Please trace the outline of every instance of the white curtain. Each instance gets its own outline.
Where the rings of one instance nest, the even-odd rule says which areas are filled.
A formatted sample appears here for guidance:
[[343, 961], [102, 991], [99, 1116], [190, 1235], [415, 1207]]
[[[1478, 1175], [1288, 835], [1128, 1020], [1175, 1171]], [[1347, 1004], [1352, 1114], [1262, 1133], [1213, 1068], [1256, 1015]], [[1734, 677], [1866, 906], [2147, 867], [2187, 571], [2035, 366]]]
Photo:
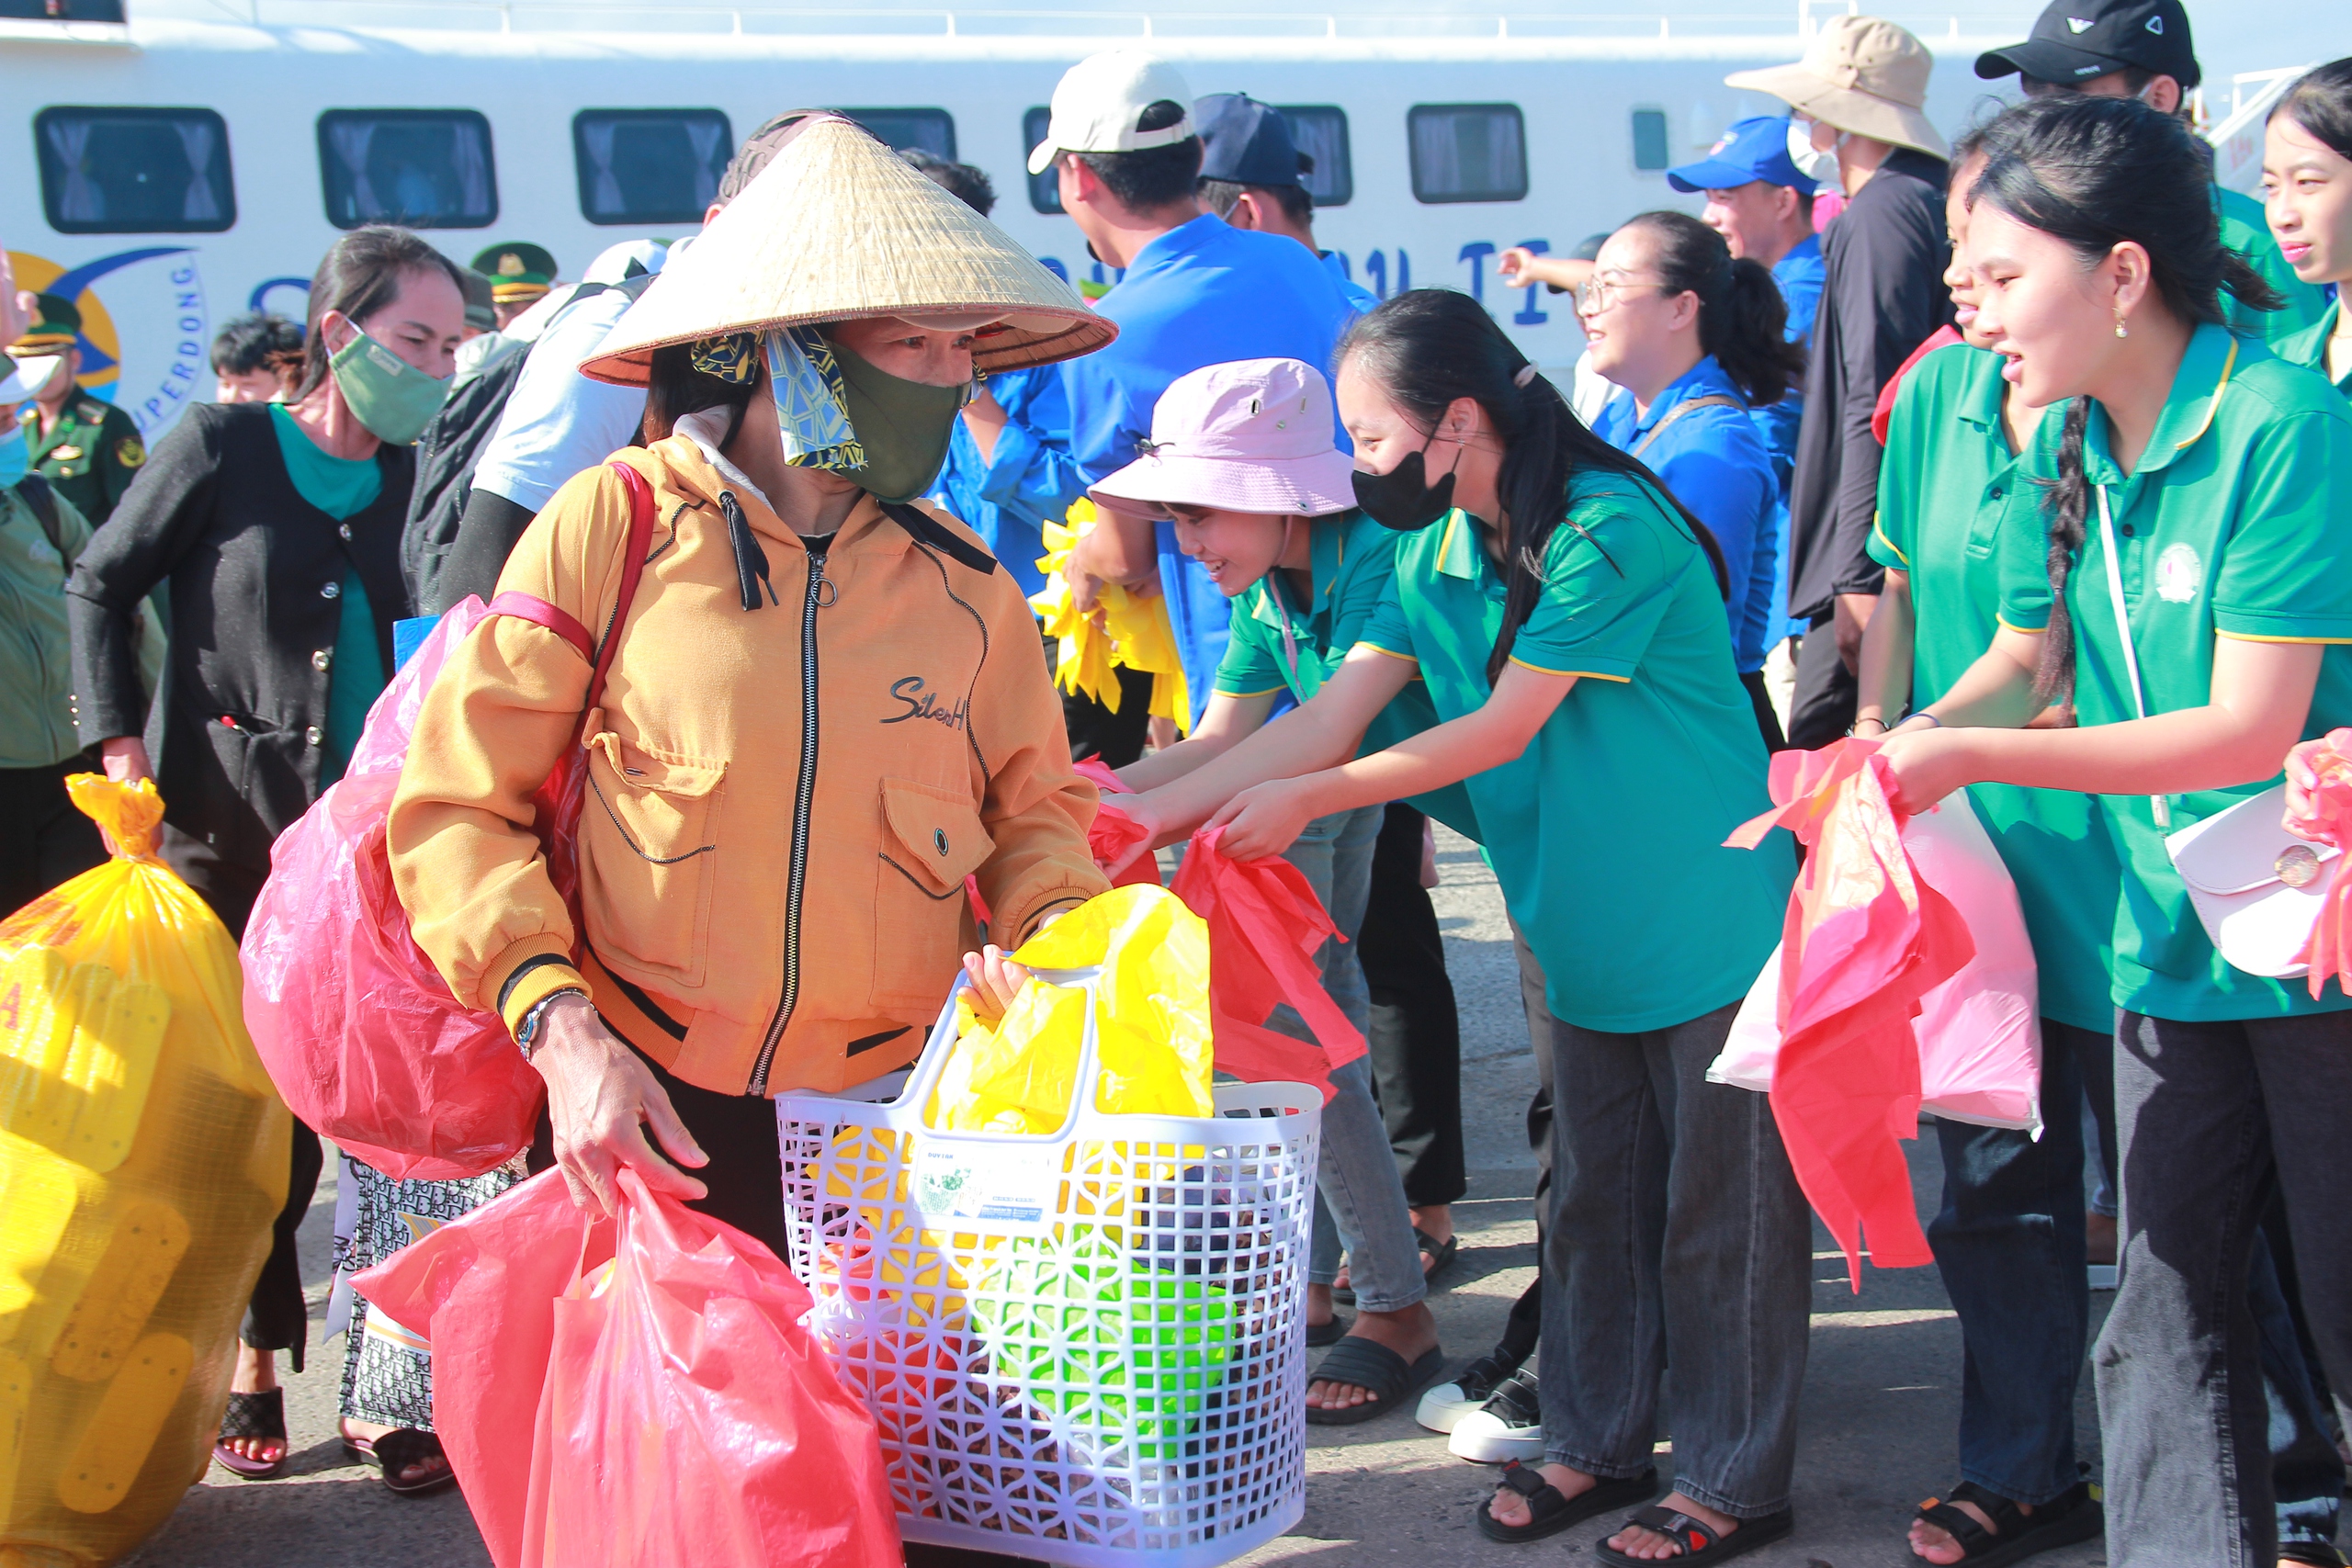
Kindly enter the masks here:
[[1524, 155], [1518, 117], [1500, 111], [1472, 108], [1423, 116], [1414, 121], [1412, 154], [1419, 187], [1428, 197], [1474, 198], [1513, 192], [1524, 188]]
[[590, 161], [592, 173], [591, 218], [597, 220], [625, 218], [627, 211], [626, 200], [611, 167], [618, 122], [608, 118], [583, 120], [582, 139]]
[[46, 135], [63, 169], [63, 186], [61, 194], [59, 218], [72, 223], [96, 223], [106, 220], [106, 204], [102, 190], [89, 178], [85, 164], [85, 154], [95, 122], [74, 116], [60, 114], [46, 121]]
[[469, 118], [452, 120], [452, 160], [460, 195], [460, 211], [443, 217], [487, 223], [497, 216], [492, 187], [487, 130], [481, 123]]
[[694, 194], [692, 206], [705, 209], [716, 197], [719, 175], [719, 151], [728, 135], [729, 127], [723, 118], [697, 116], [685, 118], [683, 122], [694, 153], [693, 186]]
[[208, 118], [192, 117], [173, 121], [191, 170], [189, 185], [183, 202], [182, 220], [191, 224], [218, 223], [224, 216], [209, 175], [216, 139], [215, 128]]
[[373, 121], [356, 118], [343, 118], [333, 121], [329, 130], [330, 143], [336, 158], [344, 166], [346, 186], [353, 210], [345, 215], [354, 224], [377, 221], [385, 210], [370, 182], [368, 170], [368, 155], [376, 127]]
[[1313, 160], [1313, 172], [1305, 175], [1303, 180], [1318, 205], [1340, 198], [1348, 164], [1345, 122], [1340, 115], [1326, 111], [1290, 109], [1283, 112], [1295, 149]]

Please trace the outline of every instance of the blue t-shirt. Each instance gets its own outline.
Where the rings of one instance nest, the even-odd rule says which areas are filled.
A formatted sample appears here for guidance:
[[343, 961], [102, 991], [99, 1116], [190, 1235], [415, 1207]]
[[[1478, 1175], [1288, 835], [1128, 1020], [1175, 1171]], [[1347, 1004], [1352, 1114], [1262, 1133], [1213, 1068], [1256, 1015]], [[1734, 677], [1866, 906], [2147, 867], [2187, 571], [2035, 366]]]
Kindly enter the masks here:
[[[1121, 336], [1102, 350], [1064, 363], [1060, 368], [1069, 404], [1072, 454], [1088, 484], [1134, 461], [1161, 392], [1178, 377], [1209, 365], [1262, 357], [1293, 356], [1329, 375], [1337, 341], [1356, 314], [1317, 254], [1285, 236], [1236, 230], [1214, 215], [1203, 215], [1144, 245], [1118, 283], [1097, 303], [1098, 311], [1118, 324]], [[1227, 641], [1228, 604], [1205, 570], [1177, 549], [1171, 524], [1162, 523], [1158, 531], [1159, 578], [1198, 719], [1212, 691]], [[1335, 436], [1343, 451], [1351, 448], [1335, 420]]]
[[[1594, 426], [1596, 434], [1628, 453], [1648, 439], [1640, 458], [1712, 532], [1724, 555], [1731, 592], [1726, 604], [1737, 668], [1743, 673], [1763, 668], [1773, 586], [1779, 493], [1770, 459], [1741, 393], [1711, 355], [1661, 392], [1644, 416], [1637, 416], [1633, 393], [1622, 389], [1607, 403]], [[1712, 395], [1732, 397], [1736, 405], [1696, 407], [1665, 423], [1688, 400]]]
[[1044, 552], [1041, 531], [1045, 520], [1062, 521], [1070, 504], [1084, 495], [1087, 484], [1069, 450], [1069, 406], [1058, 367], [1041, 367], [990, 373], [984, 386], [1008, 416], [990, 457], [984, 458], [966, 423], [959, 418], [953, 427], [946, 461], [927, 497], [978, 532], [1027, 597], [1045, 586], [1036, 563]]
[[[1378, 297], [1351, 277], [1345, 262], [1336, 252], [1325, 251], [1319, 253], [1319, 258], [1336, 283], [1343, 298], [1357, 315], [1368, 313], [1381, 302]], [[1329, 367], [1318, 367], [1329, 374]]]

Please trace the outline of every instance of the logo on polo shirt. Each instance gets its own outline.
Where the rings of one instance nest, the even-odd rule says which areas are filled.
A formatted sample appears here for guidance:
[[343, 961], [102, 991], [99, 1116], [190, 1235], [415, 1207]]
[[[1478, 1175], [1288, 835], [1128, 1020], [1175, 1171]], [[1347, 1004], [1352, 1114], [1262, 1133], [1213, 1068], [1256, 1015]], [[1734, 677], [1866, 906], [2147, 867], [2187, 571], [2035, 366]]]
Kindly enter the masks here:
[[2177, 543], [2166, 547], [2161, 554], [2156, 564], [2155, 580], [2158, 596], [2167, 603], [2185, 604], [2193, 602], [2202, 586], [2203, 564], [2193, 547], [2184, 543]]

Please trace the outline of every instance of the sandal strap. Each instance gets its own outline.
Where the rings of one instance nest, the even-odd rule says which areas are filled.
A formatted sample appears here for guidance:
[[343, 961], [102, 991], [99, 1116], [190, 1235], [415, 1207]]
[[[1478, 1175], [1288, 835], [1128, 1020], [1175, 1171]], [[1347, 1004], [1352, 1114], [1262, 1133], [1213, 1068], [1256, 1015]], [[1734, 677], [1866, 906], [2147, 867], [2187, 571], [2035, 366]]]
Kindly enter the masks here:
[[373, 1441], [373, 1454], [387, 1479], [396, 1478], [408, 1468], [424, 1460], [440, 1459], [447, 1462], [447, 1457], [441, 1440], [435, 1434], [414, 1428], [401, 1427], [386, 1433]]
[[[2007, 1532], [1999, 1534], [1988, 1530], [1975, 1519], [1951, 1502], [1929, 1497], [1916, 1511], [1917, 1517], [1923, 1521], [1946, 1531], [1962, 1550], [1963, 1562], [1985, 1553], [2003, 1542]], [[1955, 1488], [1956, 1498], [1961, 1489]]]
[[283, 1439], [288, 1435], [284, 1417], [283, 1389], [256, 1392], [232, 1392], [229, 1394], [219, 1435], [221, 1439], [265, 1438]]
[[1505, 1466], [1500, 1476], [1501, 1484], [1532, 1501], [1543, 1492], [1556, 1490], [1542, 1478], [1540, 1472], [1514, 1461]]
[[1713, 1546], [1720, 1538], [1712, 1525], [1678, 1511], [1654, 1505], [1643, 1508], [1628, 1517], [1627, 1525], [1651, 1530], [1664, 1536], [1680, 1547], [1684, 1556], [1694, 1555]]

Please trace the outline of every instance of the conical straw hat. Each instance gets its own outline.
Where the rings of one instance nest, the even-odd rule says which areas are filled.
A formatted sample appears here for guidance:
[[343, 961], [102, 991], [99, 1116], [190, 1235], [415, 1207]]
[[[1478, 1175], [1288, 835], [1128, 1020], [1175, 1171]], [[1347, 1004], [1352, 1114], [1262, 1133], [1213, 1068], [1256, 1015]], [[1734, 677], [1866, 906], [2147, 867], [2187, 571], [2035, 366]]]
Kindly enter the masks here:
[[654, 349], [735, 332], [881, 315], [1002, 317], [1000, 329], [982, 338], [972, 353], [976, 367], [996, 371], [1049, 363], [1088, 353], [1111, 342], [1118, 330], [1001, 230], [847, 119], [813, 118], [694, 242], [673, 258], [581, 369], [594, 378], [623, 385], [644, 385]]

